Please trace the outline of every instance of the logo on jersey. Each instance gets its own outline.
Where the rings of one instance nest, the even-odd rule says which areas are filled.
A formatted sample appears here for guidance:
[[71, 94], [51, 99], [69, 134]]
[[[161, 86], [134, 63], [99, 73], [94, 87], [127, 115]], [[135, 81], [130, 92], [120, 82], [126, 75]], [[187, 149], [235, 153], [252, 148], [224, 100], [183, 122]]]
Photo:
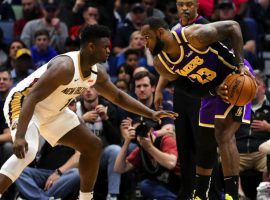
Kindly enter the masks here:
[[67, 88], [61, 91], [63, 93], [67, 95], [78, 95], [82, 94], [85, 89], [84, 87], [76, 87], [74, 88]]
[[241, 107], [240, 106], [235, 114], [235, 116], [239, 117], [242, 116], [243, 112], [243, 108]]
[[184, 56], [187, 57], [187, 58], [191, 56], [193, 53], [193, 51], [189, 51], [189, 53]]

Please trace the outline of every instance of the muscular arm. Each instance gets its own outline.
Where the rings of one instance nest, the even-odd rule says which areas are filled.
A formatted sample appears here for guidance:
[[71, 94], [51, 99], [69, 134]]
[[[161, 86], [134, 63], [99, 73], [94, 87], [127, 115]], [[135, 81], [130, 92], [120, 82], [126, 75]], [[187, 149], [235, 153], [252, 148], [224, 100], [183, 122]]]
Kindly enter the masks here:
[[24, 138], [29, 122], [32, 118], [35, 107], [37, 103], [43, 100], [51, 94], [58, 86], [66, 84], [70, 82], [73, 76], [74, 70], [72, 67], [73, 64], [71, 59], [65, 56], [61, 56], [63, 57], [58, 57], [52, 61], [50, 65], [48, 70], [42, 75], [33, 88], [27, 97], [24, 101], [20, 115], [17, 129], [16, 138]]
[[229, 21], [222, 21], [201, 25], [197, 24], [189, 27], [185, 29], [185, 34], [187, 38], [187, 39], [191, 45], [200, 50], [204, 50], [208, 48], [209, 45], [215, 42], [224, 40], [225, 39], [229, 39], [231, 40], [232, 48], [234, 52], [236, 61], [238, 63], [243, 63], [243, 40], [241, 30], [239, 25], [237, 22], [228, 20]]
[[98, 73], [98, 78], [96, 83], [94, 86], [99, 93], [113, 103], [117, 105], [130, 112], [137, 113], [135, 114], [141, 115], [148, 118], [152, 118], [154, 113], [154, 111], [150, 109], [124, 92], [118, 89], [109, 79], [107, 74], [102, 68], [102, 66], [99, 66]]

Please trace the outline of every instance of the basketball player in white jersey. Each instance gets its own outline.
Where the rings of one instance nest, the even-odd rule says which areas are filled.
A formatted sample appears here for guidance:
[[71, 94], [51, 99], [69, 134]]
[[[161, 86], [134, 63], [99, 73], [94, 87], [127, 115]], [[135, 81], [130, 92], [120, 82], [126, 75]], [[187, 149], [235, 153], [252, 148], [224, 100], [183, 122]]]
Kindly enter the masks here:
[[93, 25], [85, 28], [81, 35], [81, 51], [71, 52], [56, 57], [44, 65], [18, 84], [8, 95], [4, 108], [5, 116], [11, 130], [14, 143], [14, 153], [2, 167], [0, 171], [0, 196], [4, 193], [9, 186], [15, 181], [23, 170], [35, 157], [38, 150], [39, 133], [53, 146], [59, 143], [73, 148], [80, 152], [79, 169], [81, 182], [79, 199], [85, 199], [89, 200], [93, 198], [92, 190], [96, 179], [102, 147], [100, 140], [85, 127], [74, 113], [67, 108], [68, 104], [76, 97], [80, 95], [85, 89], [93, 85], [100, 94], [114, 103], [131, 112], [156, 120], [165, 117], [175, 118], [177, 114], [163, 111], [157, 112], [152, 110], [145, 106], [115, 87], [109, 79], [106, 73], [98, 63], [103, 62], [108, 58], [110, 52], [109, 48], [110, 44], [110, 32], [106, 27], [99, 25]]

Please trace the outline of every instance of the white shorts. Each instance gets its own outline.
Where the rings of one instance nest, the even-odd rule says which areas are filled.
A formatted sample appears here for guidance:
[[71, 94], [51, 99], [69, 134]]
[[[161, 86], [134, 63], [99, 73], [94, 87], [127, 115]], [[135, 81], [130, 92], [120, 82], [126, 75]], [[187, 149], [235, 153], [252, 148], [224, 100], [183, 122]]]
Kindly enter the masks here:
[[[34, 123], [38, 129], [41, 136], [42, 135], [43, 136], [45, 140], [49, 142], [52, 146], [55, 146], [59, 140], [61, 138], [68, 132], [79, 125], [80, 123], [78, 116], [72, 111], [68, 108], [66, 108], [54, 115], [50, 116], [50, 118], [46, 118], [46, 116], [42, 116], [42, 110], [39, 110], [38, 112], [40, 116], [38, 116], [34, 110], [34, 114], [29, 124]], [[6, 102], [4, 108], [4, 112], [6, 120], [11, 130], [11, 132], [13, 140], [14, 140], [17, 129], [18, 114], [14, 115], [9, 110], [10, 107], [8, 102]], [[16, 116], [16, 117], [12, 119], [12, 116]]]

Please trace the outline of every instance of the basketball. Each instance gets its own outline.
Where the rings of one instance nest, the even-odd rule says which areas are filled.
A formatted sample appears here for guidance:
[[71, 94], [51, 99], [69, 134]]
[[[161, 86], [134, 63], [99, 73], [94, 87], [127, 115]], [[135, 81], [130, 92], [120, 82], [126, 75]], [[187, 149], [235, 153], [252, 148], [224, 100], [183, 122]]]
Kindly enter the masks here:
[[224, 79], [224, 84], [226, 84], [228, 88], [228, 101], [233, 105], [239, 106], [243, 106], [252, 101], [255, 96], [257, 88], [257, 85], [255, 81], [250, 77], [246, 75], [234, 74], [227, 76], [225, 80]]

